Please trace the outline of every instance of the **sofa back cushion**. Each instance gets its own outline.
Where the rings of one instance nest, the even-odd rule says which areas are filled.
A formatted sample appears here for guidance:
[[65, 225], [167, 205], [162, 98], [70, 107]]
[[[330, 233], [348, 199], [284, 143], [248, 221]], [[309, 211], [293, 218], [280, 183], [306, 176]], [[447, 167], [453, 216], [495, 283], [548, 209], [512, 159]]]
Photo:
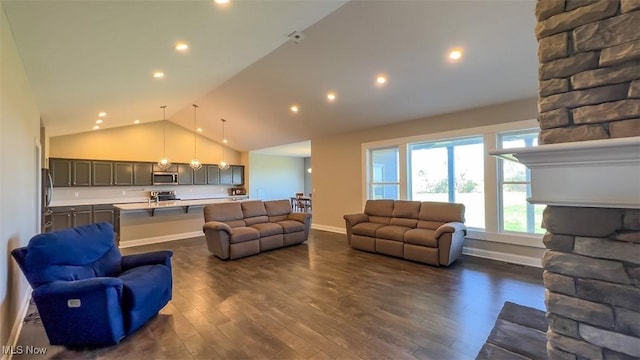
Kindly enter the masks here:
[[364, 213], [369, 216], [369, 221], [371, 222], [383, 224], [389, 224], [393, 211], [394, 204], [394, 200], [385, 200], [367, 200], [365, 206]]
[[282, 221], [288, 218], [288, 216], [291, 212], [291, 202], [285, 199], [283, 200], [277, 200], [265, 201], [264, 204], [270, 222], [275, 222]]
[[422, 202], [419, 215], [418, 227], [422, 228], [435, 230], [441, 225], [448, 222], [459, 222], [464, 223], [465, 220], [464, 216], [465, 208], [463, 204], [457, 203], [435, 202]]
[[27, 253], [25, 257], [25, 263], [30, 284], [35, 287], [55, 281], [69, 281], [87, 279], [97, 277], [106, 277], [117, 276], [121, 271], [121, 255], [115, 244], [115, 234], [111, 223], [97, 223], [36, 235], [30, 241], [27, 247]]
[[244, 220], [247, 226], [256, 224], [269, 222], [269, 220], [265, 206], [263, 202], [259, 200], [254, 200], [252, 201], [245, 201], [241, 203], [242, 211], [244, 216]]
[[204, 206], [204, 214], [205, 222], [212, 221], [216, 221], [223, 222], [233, 228], [246, 226], [240, 202], [230, 202], [228, 203], [212, 204]]
[[420, 210], [421, 202], [417, 201], [398, 200], [395, 201], [390, 222], [391, 225], [395, 225], [414, 228], [416, 227]]

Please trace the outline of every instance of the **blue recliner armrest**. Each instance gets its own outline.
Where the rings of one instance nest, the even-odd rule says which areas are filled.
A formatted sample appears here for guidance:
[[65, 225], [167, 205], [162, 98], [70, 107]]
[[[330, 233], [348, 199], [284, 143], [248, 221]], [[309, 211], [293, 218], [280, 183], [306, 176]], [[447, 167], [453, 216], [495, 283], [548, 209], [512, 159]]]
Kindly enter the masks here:
[[125, 335], [120, 299], [122, 295], [123, 281], [117, 278], [99, 277], [74, 281], [56, 281], [36, 288], [33, 292], [33, 298], [42, 319], [49, 340], [52, 345], [108, 345], [118, 343]]
[[173, 252], [169, 250], [164, 250], [162, 251], [158, 251], [146, 253], [139, 254], [135, 254], [122, 256], [121, 263], [122, 267], [122, 271], [129, 270], [136, 267], [147, 265], [154, 265], [159, 264], [164, 265], [171, 268], [171, 259]]

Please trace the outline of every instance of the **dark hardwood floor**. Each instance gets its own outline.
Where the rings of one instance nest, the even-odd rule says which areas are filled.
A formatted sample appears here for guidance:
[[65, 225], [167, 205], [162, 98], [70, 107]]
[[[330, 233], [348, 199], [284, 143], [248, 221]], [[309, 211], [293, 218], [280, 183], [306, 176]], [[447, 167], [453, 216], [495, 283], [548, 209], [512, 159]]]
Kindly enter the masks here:
[[42, 326], [37, 320], [25, 323], [17, 345], [46, 347], [46, 356], [14, 356], [14, 359], [67, 359], [316, 359], [473, 359], [483, 345], [505, 300], [544, 310], [544, 292], [541, 269], [527, 267], [465, 256], [449, 267], [434, 267], [385, 256], [353, 250], [347, 246], [345, 235], [313, 230], [307, 243], [232, 261], [221, 261], [208, 252], [203, 237], [122, 250], [124, 254], [162, 249], [173, 249], [174, 298], [155, 319], [117, 345], [98, 349], [73, 350], [49, 345]]

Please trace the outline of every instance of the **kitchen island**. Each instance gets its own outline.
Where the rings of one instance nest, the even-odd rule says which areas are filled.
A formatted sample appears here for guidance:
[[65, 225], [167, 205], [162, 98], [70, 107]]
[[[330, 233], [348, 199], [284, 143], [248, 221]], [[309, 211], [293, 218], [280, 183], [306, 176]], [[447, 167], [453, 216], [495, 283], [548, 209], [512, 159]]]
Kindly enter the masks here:
[[203, 207], [208, 204], [247, 200], [248, 196], [229, 196], [231, 197], [202, 199], [158, 201], [114, 204], [116, 210], [115, 227], [117, 243], [120, 248], [130, 247], [176, 240], [195, 237], [203, 235], [202, 228], [204, 222]]

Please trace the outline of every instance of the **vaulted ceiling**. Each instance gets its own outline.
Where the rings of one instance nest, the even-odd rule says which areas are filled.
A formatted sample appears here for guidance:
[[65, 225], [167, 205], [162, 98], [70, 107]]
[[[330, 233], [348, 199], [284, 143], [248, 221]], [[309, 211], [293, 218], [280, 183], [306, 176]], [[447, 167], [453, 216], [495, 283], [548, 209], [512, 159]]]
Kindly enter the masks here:
[[[450, 1], [234, 1], [222, 6], [212, 1], [63, 1], [1, 1], [49, 136], [91, 131], [101, 111], [106, 112], [101, 128], [131, 126], [135, 119], [144, 122], [162, 120], [161, 105], [167, 105], [167, 118], [188, 129], [194, 129], [193, 103], [199, 104], [196, 126], [202, 128], [202, 135], [221, 141], [221, 118], [227, 119], [226, 132], [230, 148], [245, 151], [304, 141], [316, 137], [420, 118], [448, 112], [536, 96], [537, 78], [534, 1]], [[462, 58], [455, 63], [446, 57], [452, 48], [462, 49]], [[190, 48], [182, 54], [173, 48], [178, 41], [186, 42]], [[380, 87], [375, 80], [380, 73], [387, 77], [387, 83]], [[299, 42], [292, 40], [288, 35], [297, 30], [303, 34]], [[328, 91], [337, 95], [333, 103], [326, 99]], [[162, 70], [165, 78], [157, 79], [151, 75]], [[300, 108], [296, 114], [290, 110], [292, 104]]]

